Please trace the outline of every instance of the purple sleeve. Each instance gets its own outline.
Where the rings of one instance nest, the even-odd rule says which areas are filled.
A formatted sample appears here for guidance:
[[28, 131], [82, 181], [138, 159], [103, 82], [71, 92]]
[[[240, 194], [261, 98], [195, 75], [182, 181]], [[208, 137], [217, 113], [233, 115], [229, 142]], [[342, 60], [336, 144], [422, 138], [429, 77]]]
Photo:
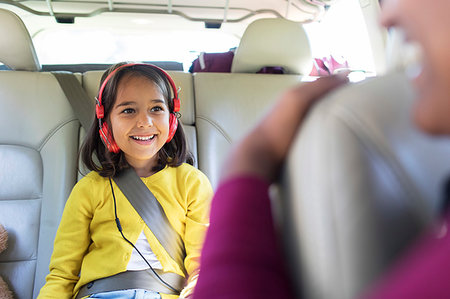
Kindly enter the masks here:
[[406, 298], [411, 299], [434, 298], [450, 298], [450, 286], [449, 282], [450, 272], [450, 213], [439, 228], [434, 231], [430, 232], [420, 240], [416, 246], [397, 263], [391, 271], [383, 277], [381, 281], [361, 298], [366, 299], [389, 299]]
[[269, 183], [256, 177], [239, 177], [227, 181], [220, 185], [214, 197], [211, 208], [210, 224], [201, 257], [200, 276], [194, 294], [194, 299], [213, 298], [292, 298], [276, 237], [272, 217], [268, 193]]

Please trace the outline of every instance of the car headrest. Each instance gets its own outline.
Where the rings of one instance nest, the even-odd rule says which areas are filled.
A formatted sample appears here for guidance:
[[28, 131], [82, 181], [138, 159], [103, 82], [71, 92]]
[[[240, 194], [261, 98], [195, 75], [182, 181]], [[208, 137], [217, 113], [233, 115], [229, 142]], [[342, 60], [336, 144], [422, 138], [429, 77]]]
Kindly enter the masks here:
[[417, 96], [406, 75], [402, 71], [348, 85], [328, 95], [314, 106], [305, 120], [292, 147], [284, 172], [284, 179], [280, 189], [285, 195], [280, 202], [284, 212], [280, 218], [286, 225], [286, 237], [289, 265], [297, 292], [307, 298], [355, 298], [382, 274], [441, 211], [443, 200], [442, 192], [450, 172], [450, 164], [446, 163], [450, 149], [450, 139], [429, 136], [418, 129], [412, 119], [411, 111], [416, 103]]
[[261, 68], [268, 67], [282, 67], [286, 73], [293, 74], [309, 74], [312, 66], [312, 58], [310, 46], [306, 33], [301, 24], [281, 18], [268, 18], [256, 20], [248, 26], [242, 37], [234, 57], [231, 70], [232, 73], [257, 73]]
[[0, 62], [6, 65], [13, 70], [40, 71], [40, 65], [29, 33], [21, 19], [14, 13], [8, 10], [0, 9]]

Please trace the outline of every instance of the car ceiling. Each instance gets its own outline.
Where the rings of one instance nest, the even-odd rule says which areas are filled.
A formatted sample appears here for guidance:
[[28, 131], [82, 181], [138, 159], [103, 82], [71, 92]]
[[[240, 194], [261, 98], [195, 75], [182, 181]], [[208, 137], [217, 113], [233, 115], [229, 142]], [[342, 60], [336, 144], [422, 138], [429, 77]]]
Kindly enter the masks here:
[[22, 17], [32, 35], [49, 26], [55, 26], [56, 20], [66, 22], [72, 19], [76, 22], [80, 22], [89, 26], [90, 23], [103, 24], [107, 26], [114, 26], [120, 19], [139, 18], [147, 17], [152, 18], [154, 24], [162, 24], [166, 28], [173, 22], [173, 27], [188, 26], [203, 28], [205, 23], [212, 25], [222, 25], [229, 31], [240, 35], [250, 22], [258, 18], [275, 17], [286, 18], [295, 21], [305, 23], [320, 19], [330, 5], [339, 0], [207, 0], [106, 0], [102, 1], [88, 0], [0, 0], [0, 7], [12, 10]]

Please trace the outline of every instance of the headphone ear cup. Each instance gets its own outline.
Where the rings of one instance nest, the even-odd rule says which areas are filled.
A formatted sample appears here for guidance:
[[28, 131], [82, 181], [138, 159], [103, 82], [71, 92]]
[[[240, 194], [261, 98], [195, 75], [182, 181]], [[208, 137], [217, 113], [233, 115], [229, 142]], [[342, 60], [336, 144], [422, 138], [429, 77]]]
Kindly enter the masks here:
[[169, 122], [169, 133], [168, 138], [166, 141], [166, 143], [169, 143], [172, 139], [174, 136], [178, 126], [178, 120], [175, 114], [174, 113], [170, 113]]
[[100, 137], [102, 141], [106, 147], [109, 151], [115, 153], [119, 153], [120, 149], [118, 145], [116, 143], [109, 130], [108, 126], [106, 122], [105, 121], [102, 125], [101, 129], [99, 131]]

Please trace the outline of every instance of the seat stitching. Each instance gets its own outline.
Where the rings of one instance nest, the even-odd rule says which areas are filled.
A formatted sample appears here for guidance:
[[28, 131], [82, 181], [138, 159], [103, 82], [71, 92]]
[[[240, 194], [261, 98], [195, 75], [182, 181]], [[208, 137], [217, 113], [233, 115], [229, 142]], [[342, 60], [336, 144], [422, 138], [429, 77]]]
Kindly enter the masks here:
[[[386, 144], [383, 137], [371, 127], [353, 111], [342, 107], [339, 110], [340, 115], [339, 119], [348, 126], [349, 129], [354, 132], [356, 136], [362, 143], [364, 147], [371, 148], [380, 154], [380, 156], [385, 158], [387, 164], [391, 166], [391, 172], [398, 180], [404, 191], [411, 200], [411, 203], [417, 207], [417, 211], [421, 221], [425, 224], [429, 223], [431, 214], [428, 207], [424, 203], [420, 195], [421, 194], [413, 183], [408, 179], [408, 175], [397, 161], [393, 152]], [[373, 147], [368, 146], [370, 143]]]
[[46, 144], [61, 128], [70, 123], [75, 121], [78, 122], [78, 119], [74, 118], [72, 118], [65, 121], [64, 121], [57, 126], [46, 136], [41, 144], [38, 148], [39, 153]]
[[202, 116], [198, 116], [195, 118], [200, 119], [201, 119], [207, 122], [213, 126], [230, 144], [232, 144], [232, 140], [227, 133], [223, 130], [221, 126], [212, 120], [206, 117]]

